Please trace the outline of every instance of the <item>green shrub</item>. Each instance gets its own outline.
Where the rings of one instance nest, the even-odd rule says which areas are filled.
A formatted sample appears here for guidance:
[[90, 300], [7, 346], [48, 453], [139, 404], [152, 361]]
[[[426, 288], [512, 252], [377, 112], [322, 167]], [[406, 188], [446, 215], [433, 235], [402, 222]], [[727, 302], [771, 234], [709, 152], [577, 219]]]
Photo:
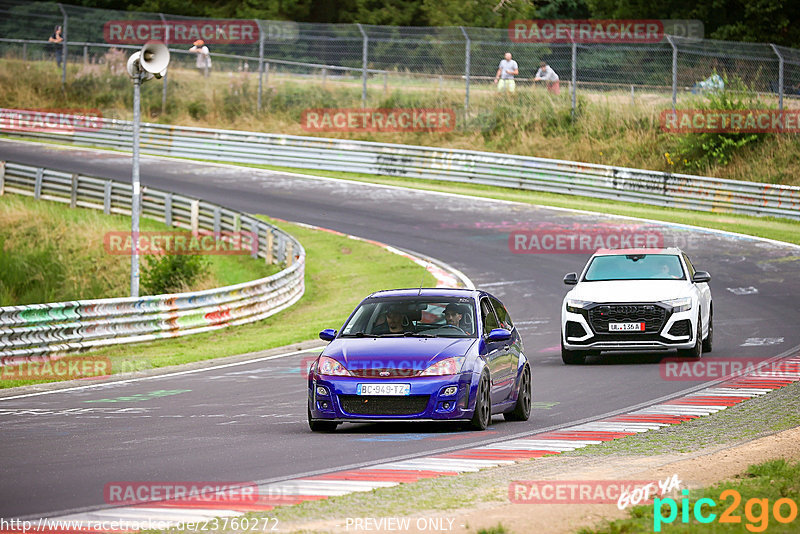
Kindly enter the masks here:
[[[674, 163], [669, 153], [664, 154], [669, 165], [675, 164], [694, 171], [704, 171], [715, 165], [728, 165], [734, 156], [742, 147], [759, 143], [771, 134], [763, 133], [693, 132], [677, 136], [674, 154], [677, 158]], [[698, 109], [719, 111], [730, 110], [764, 109], [764, 104], [758, 101], [756, 95], [739, 80], [729, 80], [725, 78], [725, 90], [709, 92], [705, 95], [705, 99], [696, 106]]]
[[141, 281], [145, 294], [153, 295], [185, 291], [190, 286], [201, 277], [207, 275], [209, 271], [209, 263], [206, 258], [196, 255], [166, 255], [162, 256], [148, 256], [143, 264]]

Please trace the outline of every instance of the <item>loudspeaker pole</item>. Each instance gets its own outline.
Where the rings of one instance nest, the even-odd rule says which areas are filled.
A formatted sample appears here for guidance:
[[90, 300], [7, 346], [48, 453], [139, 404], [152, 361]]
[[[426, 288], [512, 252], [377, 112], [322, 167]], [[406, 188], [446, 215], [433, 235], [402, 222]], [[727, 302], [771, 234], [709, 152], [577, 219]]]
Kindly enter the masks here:
[[131, 229], [132, 246], [131, 253], [131, 272], [130, 285], [131, 297], [138, 297], [140, 280], [138, 244], [139, 236], [139, 225], [141, 198], [139, 163], [140, 129], [140, 89], [142, 72], [133, 77], [134, 87], [134, 109], [132, 151], [132, 211], [131, 216], [132, 220]]
[[140, 87], [143, 82], [154, 77], [159, 78], [165, 76], [170, 57], [168, 48], [161, 42], [148, 42], [142, 47], [141, 51], [134, 53], [128, 60], [126, 68], [134, 83], [134, 100], [133, 109], [134, 113], [132, 143], [132, 187], [131, 210], [131, 272], [130, 287], [131, 297], [138, 297], [140, 281], [139, 256], [138, 242], [139, 238], [139, 223], [141, 207], [141, 193], [139, 163], [140, 141]]

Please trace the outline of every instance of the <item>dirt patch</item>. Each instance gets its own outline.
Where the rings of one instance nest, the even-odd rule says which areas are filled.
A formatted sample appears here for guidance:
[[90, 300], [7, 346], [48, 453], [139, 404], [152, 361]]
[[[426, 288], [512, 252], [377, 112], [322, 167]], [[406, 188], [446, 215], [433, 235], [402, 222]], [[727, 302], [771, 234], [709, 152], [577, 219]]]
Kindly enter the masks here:
[[[730, 446], [712, 447], [693, 452], [651, 456], [610, 456], [546, 457], [514, 465], [513, 469], [504, 469], [504, 476], [491, 478], [489, 483], [506, 487], [514, 480], [664, 480], [676, 474], [682, 483], [682, 487], [698, 488], [729, 479], [745, 471], [749, 466], [773, 459], [800, 460], [800, 427], [751, 441]], [[491, 529], [501, 523], [509, 533], [571, 533], [582, 527], [590, 527], [602, 521], [627, 517], [628, 511], [618, 509], [616, 504], [512, 504], [507, 501], [485, 503], [473, 508], [434, 512], [405, 517], [385, 518], [371, 516], [369, 523], [356, 523], [357, 518], [366, 521], [368, 512], [359, 517], [281, 525], [283, 530], [310, 532], [437, 532], [474, 533], [481, 529]]]

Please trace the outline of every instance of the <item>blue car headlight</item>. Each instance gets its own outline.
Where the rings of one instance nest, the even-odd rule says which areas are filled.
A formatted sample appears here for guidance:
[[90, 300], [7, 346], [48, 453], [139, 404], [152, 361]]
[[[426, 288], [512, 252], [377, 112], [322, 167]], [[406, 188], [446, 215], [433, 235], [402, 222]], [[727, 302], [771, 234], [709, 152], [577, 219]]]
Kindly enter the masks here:
[[450, 358], [444, 359], [426, 368], [419, 376], [437, 376], [454, 375], [459, 373], [466, 357], [452, 357]]
[[335, 376], [351, 376], [351, 374], [341, 363], [330, 357], [321, 356], [317, 365], [317, 371], [320, 375]]

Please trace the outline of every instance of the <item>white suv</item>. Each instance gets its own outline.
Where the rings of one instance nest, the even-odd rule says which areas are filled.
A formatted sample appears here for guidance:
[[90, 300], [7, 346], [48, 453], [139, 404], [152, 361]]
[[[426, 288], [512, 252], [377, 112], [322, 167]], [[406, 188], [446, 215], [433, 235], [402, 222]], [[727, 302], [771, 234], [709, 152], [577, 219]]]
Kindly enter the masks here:
[[562, 307], [561, 336], [562, 358], [565, 364], [583, 364], [586, 356], [605, 351], [653, 351], [678, 349], [678, 355], [693, 358], [700, 358], [703, 352], [711, 352], [713, 333], [713, 311], [709, 273], [695, 270], [687, 255], [678, 248], [644, 248], [640, 249], [598, 250], [590, 257], [579, 278], [575, 272], [566, 274], [564, 284], [576, 286], [565, 295]]

